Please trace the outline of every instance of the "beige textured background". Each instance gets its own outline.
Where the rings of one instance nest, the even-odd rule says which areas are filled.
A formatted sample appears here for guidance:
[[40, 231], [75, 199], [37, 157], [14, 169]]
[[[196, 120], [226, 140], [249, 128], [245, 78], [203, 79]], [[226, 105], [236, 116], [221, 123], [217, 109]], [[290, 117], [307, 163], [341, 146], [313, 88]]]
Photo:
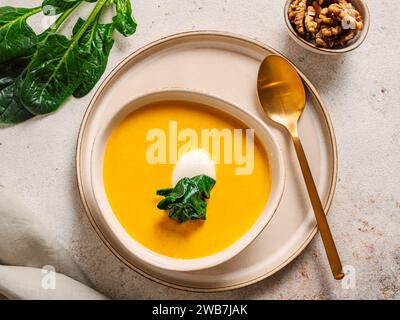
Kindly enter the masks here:
[[[60, 241], [71, 250], [75, 258], [94, 283], [98, 290], [112, 298], [133, 299], [157, 298], [246, 299], [333, 299], [342, 298], [389, 299], [400, 298], [400, 108], [400, 32], [398, 27], [397, 0], [367, 1], [371, 11], [372, 23], [370, 33], [364, 45], [353, 53], [337, 57], [326, 57], [310, 53], [297, 46], [288, 36], [282, 16], [283, 0], [154, 0], [132, 1], [139, 26], [137, 34], [127, 39], [118, 37], [108, 65], [109, 71], [135, 49], [161, 37], [184, 31], [210, 29], [242, 34], [269, 44], [290, 58], [316, 86], [328, 106], [335, 130], [339, 149], [339, 180], [329, 218], [343, 261], [356, 268], [356, 290], [343, 290], [341, 284], [332, 280], [324, 256], [322, 244], [318, 235], [295, 261], [272, 277], [248, 288], [223, 293], [207, 294], [188, 293], [158, 285], [131, 271], [116, 259], [101, 242], [87, 220], [78, 195], [75, 173], [75, 147], [79, 126], [87, 104], [93, 93], [80, 100], [70, 99], [56, 114], [40, 119], [36, 119], [15, 127], [0, 129], [0, 184], [18, 193], [45, 223], [55, 230]], [[1, 5], [24, 6], [25, 0], [1, 0]], [[40, 28], [42, 20], [32, 20], [36, 28]], [[28, 1], [33, 7], [41, 1]]]

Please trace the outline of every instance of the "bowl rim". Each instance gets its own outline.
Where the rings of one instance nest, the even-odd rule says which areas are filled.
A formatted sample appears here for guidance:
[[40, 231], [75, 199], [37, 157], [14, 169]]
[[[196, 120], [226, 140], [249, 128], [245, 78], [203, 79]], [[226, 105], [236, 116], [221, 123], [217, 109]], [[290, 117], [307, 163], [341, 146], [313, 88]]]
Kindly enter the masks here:
[[[288, 13], [288, 9], [293, 0], [286, 0], [284, 7], [284, 18], [286, 26], [291, 36], [295, 38], [300, 44], [304, 44], [310, 50], [314, 52], [322, 53], [327, 54], [338, 54], [350, 52], [358, 48], [365, 40], [369, 32], [370, 26], [370, 13], [369, 8], [365, 1], [361, 0], [356, 0], [360, 6], [364, 8], [365, 14], [363, 18], [364, 27], [361, 31], [357, 37], [354, 42], [342, 48], [331, 49], [327, 48], [318, 47], [314, 44], [304, 39], [298, 35], [291, 24], [289, 20]], [[351, 0], [350, 2], [356, 7], [356, 5]]]
[[[101, 125], [97, 132], [91, 149], [90, 170], [92, 189], [97, 210], [103, 221], [103, 225], [110, 230], [108, 234], [126, 250], [140, 260], [148, 264], [161, 269], [173, 271], [193, 271], [207, 269], [216, 266], [233, 258], [251, 244], [259, 235], [272, 219], [279, 206], [284, 191], [285, 181], [285, 168], [281, 148], [265, 122], [235, 104], [209, 93], [182, 88], [164, 88], [136, 96], [123, 106], [118, 109], [106, 124]], [[104, 191], [101, 202], [99, 202], [99, 188], [104, 188], [103, 176], [98, 174], [96, 179], [101, 181], [101, 186], [93, 181], [95, 175], [93, 170], [93, 157], [97, 156], [101, 168], [103, 167], [104, 147], [106, 141], [103, 136], [103, 152], [98, 140], [101, 135], [105, 135], [110, 126], [116, 128], [112, 123], [126, 109], [131, 109], [123, 118], [132, 112], [153, 102], [173, 100], [184, 101], [192, 101], [195, 96], [208, 102], [197, 102], [211, 108], [217, 109], [240, 121], [246, 126], [251, 127], [251, 123], [262, 131], [265, 138], [258, 137], [270, 160], [274, 154], [276, 173], [273, 182], [275, 186], [275, 191], [272, 195], [272, 188], [264, 208], [257, 219], [247, 232], [226, 248], [214, 254], [205, 257], [190, 259], [184, 259], [172, 258], [153, 251], [147, 248], [128, 234], [113, 212]], [[132, 110], [130, 106], [134, 103], [142, 103], [139, 107]], [[228, 106], [221, 110], [212, 103]], [[110, 211], [105, 212], [104, 201], [108, 204]], [[165, 95], [174, 95], [176, 98], [164, 99]], [[187, 98], [176, 99], [180, 94]], [[142, 102], [155, 97], [151, 102]], [[244, 115], [247, 119], [240, 118], [239, 114]], [[110, 219], [114, 220], [114, 224], [110, 224]], [[266, 144], [272, 149], [267, 149]], [[99, 151], [101, 156], [99, 161]], [[269, 142], [265, 142], [268, 138]], [[272, 166], [270, 162], [271, 171]]]

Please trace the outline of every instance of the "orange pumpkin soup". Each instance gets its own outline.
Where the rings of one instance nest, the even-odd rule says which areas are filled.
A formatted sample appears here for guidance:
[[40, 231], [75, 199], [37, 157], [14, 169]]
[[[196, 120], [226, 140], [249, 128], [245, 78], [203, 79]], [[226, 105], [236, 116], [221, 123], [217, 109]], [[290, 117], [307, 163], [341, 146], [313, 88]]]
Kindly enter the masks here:
[[[244, 125], [226, 114], [213, 111], [209, 108], [191, 103], [171, 101], [149, 105], [131, 113], [112, 132], [107, 143], [104, 157], [103, 172], [106, 193], [113, 212], [130, 236], [147, 248], [159, 254], [175, 258], [188, 259], [205, 257], [225, 249], [245, 234], [256, 221], [266, 205], [270, 190], [271, 178], [267, 155], [260, 142], [256, 138], [254, 142], [253, 155], [254, 163], [250, 174], [238, 174], [238, 163], [225, 163], [224, 159], [215, 163], [216, 183], [207, 202], [206, 220], [197, 220], [180, 223], [168, 217], [168, 213], [157, 209], [157, 203], [163, 198], [156, 195], [156, 189], [172, 187], [172, 176], [176, 164], [169, 161], [164, 164], [149, 162], [148, 156], [149, 148], [154, 142], [148, 140], [148, 133], [157, 128], [166, 134], [166, 159], [170, 160], [171, 146], [173, 142], [171, 130], [171, 121], [175, 122], [177, 131], [189, 128], [200, 137], [202, 129], [212, 129], [225, 130], [225, 133], [239, 129], [246, 130]], [[234, 142], [248, 143], [244, 134], [240, 137], [234, 136]], [[183, 140], [177, 142], [179, 148], [186, 144], [186, 150], [191, 150], [190, 144]], [[220, 139], [219, 147], [220, 154], [224, 155], [224, 139]], [[208, 152], [213, 160], [215, 151], [210, 144]], [[247, 148], [243, 147], [243, 153]]]

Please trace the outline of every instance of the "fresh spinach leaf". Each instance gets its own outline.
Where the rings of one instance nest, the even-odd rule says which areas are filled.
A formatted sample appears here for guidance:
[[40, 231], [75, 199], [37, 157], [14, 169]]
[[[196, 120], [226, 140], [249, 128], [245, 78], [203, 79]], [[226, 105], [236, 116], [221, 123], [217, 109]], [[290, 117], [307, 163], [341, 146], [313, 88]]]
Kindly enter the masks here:
[[132, 35], [136, 30], [137, 24], [133, 18], [131, 4], [130, 0], [112, 0], [116, 7], [116, 14], [113, 18], [113, 22], [115, 27], [122, 35], [126, 37]]
[[0, 64], [0, 79], [7, 77], [16, 78], [26, 67], [29, 63], [31, 56], [26, 56], [28, 57], [23, 57], [17, 58], [7, 62], [3, 63]]
[[[135, 32], [136, 24], [131, 15], [132, 11], [130, 1], [122, 0], [44, 0], [42, 7], [30, 9], [5, 7], [0, 7], [0, 118], [0, 123], [17, 123], [34, 115], [48, 113], [56, 110], [71, 95], [78, 97], [86, 95], [96, 84], [106, 69], [109, 55], [114, 42], [112, 35], [114, 27], [118, 29], [121, 33], [127, 36]], [[76, 24], [71, 39], [56, 33], [58, 28], [72, 11], [76, 9], [79, 4], [84, 1], [97, 3], [86, 22], [80, 18]], [[27, 19], [32, 15], [43, 9], [46, 15], [62, 13], [53, 26], [37, 37], [27, 23]], [[105, 5], [116, 4], [117, 12], [112, 24], [102, 24], [97, 21]], [[20, 69], [16, 66], [7, 68], [14, 63], [19, 63], [17, 58], [26, 57], [31, 60]], [[9, 70], [13, 70], [13, 74], [8, 74]]]
[[0, 64], [13, 59], [24, 56], [28, 56], [35, 51], [37, 40], [36, 35], [32, 29], [27, 23], [27, 19], [31, 16], [41, 11], [41, 7], [35, 8], [16, 8], [7, 6], [5, 7], [0, 7]]
[[27, 111], [20, 100], [19, 93], [20, 87], [22, 82], [20, 77], [15, 79], [9, 78], [9, 83], [5, 86], [0, 89], [0, 124], [16, 124], [32, 118], [34, 115]]
[[57, 34], [50, 34], [44, 42], [38, 45], [37, 53], [30, 64], [21, 89], [21, 98], [26, 108], [33, 114], [43, 114], [51, 112], [57, 109], [74, 91], [77, 87], [77, 82], [80, 72], [80, 64], [79, 53], [76, 46], [72, 46], [72, 41], [63, 35]]
[[[37, 55], [37, 50], [32, 56], [17, 58], [2, 64], [0, 64], [0, 124], [15, 124], [26, 120], [34, 116], [34, 115], [25, 108], [20, 98], [21, 87], [28, 67], [31, 60]], [[37, 43], [43, 43], [51, 33], [55, 32], [70, 14], [76, 9], [79, 3], [65, 12], [46, 30], [37, 36]]]
[[[84, 0], [44, 0], [42, 4], [43, 12], [46, 15], [57, 15], [71, 8], [76, 4], [81, 2], [84, 1]], [[98, 0], [85, 0], [87, 2], [95, 2]]]
[[[73, 94], [76, 97], [83, 97], [91, 91], [103, 74], [107, 66], [109, 54], [114, 44], [113, 33], [114, 28], [113, 24], [100, 24], [97, 19], [87, 30], [83, 35], [79, 42], [79, 49], [83, 62], [81, 66], [81, 72], [80, 79], [82, 80], [80, 84]], [[75, 35], [85, 22], [83, 19], [79, 19], [74, 27], [73, 34]]]
[[24, 70], [30, 61], [30, 57], [25, 57], [21, 58], [18, 58], [6, 63], [0, 64], [0, 124], [15, 124], [26, 120], [34, 116], [25, 109], [19, 98], [19, 92], [23, 70]]
[[78, 88], [82, 81], [81, 77], [82, 71], [81, 69], [85, 61], [85, 57], [79, 47], [79, 42], [89, 28], [97, 18], [104, 6], [108, 0], [98, 0], [98, 2], [88, 19], [80, 28], [71, 39], [59, 34], [50, 34], [44, 42], [38, 45], [37, 53], [29, 65], [21, 90], [21, 99], [26, 108], [33, 114], [45, 114], [55, 111]]
[[174, 188], [161, 189], [157, 190], [156, 194], [166, 197], [158, 203], [157, 207], [160, 209], [169, 211], [169, 217], [180, 222], [199, 219], [204, 220], [206, 219], [206, 205], [207, 207], [206, 199], [210, 199], [210, 193], [216, 182], [213, 178], [205, 175], [199, 175], [192, 178], [185, 177], [178, 181], [178, 182]]

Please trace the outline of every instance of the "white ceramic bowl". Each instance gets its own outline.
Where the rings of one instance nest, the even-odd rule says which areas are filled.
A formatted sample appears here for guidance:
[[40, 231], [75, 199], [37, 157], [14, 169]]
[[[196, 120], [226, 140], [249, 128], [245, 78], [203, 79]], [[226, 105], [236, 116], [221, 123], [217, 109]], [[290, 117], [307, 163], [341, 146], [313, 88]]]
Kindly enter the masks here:
[[334, 48], [330, 49], [318, 47], [313, 43], [306, 40], [299, 36], [294, 29], [289, 20], [288, 13], [288, 9], [293, 0], [286, 0], [284, 8], [284, 19], [290, 35], [300, 46], [315, 53], [330, 55], [336, 55], [352, 51], [358, 48], [364, 41], [368, 33], [370, 24], [370, 15], [368, 7], [363, 0], [348, 0], [352, 3], [356, 10], [358, 10], [363, 18], [364, 28], [358, 32], [357, 36], [352, 40], [347, 43], [345, 47], [341, 48]]
[[[128, 104], [116, 109], [114, 115], [98, 132], [93, 146], [91, 162], [91, 173], [93, 190], [97, 205], [103, 219], [111, 231], [111, 236], [115, 239], [108, 239], [120, 244], [138, 258], [147, 263], [162, 269], [178, 271], [193, 271], [212, 267], [231, 259], [249, 245], [259, 234], [270, 221], [278, 206], [284, 189], [284, 168], [282, 154], [274, 138], [265, 124], [255, 118], [246, 111], [228, 102], [210, 95], [186, 90], [171, 89], [145, 94], [135, 99]], [[161, 255], [148, 249], [131, 237], [117, 219], [113, 212], [106, 195], [103, 179], [103, 160], [106, 143], [113, 129], [130, 113], [151, 103], [171, 100], [176, 101], [186, 101], [198, 103], [220, 110], [239, 120], [250, 128], [254, 129], [257, 136], [265, 149], [269, 158], [272, 182], [270, 196], [264, 209], [255, 223], [249, 231], [229, 247], [215, 254], [206, 257], [193, 259], [177, 259]]]

